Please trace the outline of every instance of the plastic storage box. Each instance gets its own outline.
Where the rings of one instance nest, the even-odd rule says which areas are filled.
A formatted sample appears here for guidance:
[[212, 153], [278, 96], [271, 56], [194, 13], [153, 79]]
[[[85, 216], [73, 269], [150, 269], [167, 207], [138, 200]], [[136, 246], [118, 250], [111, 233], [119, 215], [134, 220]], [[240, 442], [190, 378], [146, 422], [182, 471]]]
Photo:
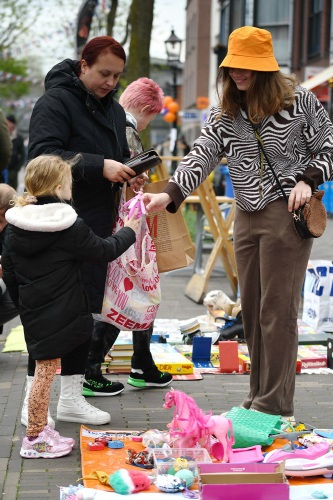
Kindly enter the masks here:
[[205, 448], [173, 448], [169, 449], [161, 448], [154, 448], [152, 451], [154, 459], [155, 474], [164, 474], [173, 473], [173, 474], [182, 468], [186, 468], [192, 471], [194, 475], [194, 481], [198, 483], [198, 469], [197, 464], [198, 462], [205, 463], [212, 463], [210, 456]]

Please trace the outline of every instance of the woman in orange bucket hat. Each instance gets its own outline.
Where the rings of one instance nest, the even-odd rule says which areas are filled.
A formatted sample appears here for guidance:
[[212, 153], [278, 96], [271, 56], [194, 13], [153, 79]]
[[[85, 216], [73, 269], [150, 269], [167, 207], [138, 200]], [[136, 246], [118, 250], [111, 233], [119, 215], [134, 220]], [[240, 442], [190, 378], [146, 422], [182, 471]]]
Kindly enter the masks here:
[[[298, 85], [294, 76], [281, 73], [273, 51], [271, 32], [256, 27], [244, 26], [230, 33], [227, 55], [221, 63], [217, 79], [218, 105], [212, 107], [200, 135], [173, 175], [163, 193], [156, 195], [144, 194], [148, 212], [165, 208], [174, 213], [185, 198], [200, 185], [220, 162], [223, 155], [227, 157], [230, 176], [233, 185], [236, 207], [234, 226], [234, 245], [241, 297], [244, 332], [251, 360], [250, 389], [242, 404], [246, 408], [294, 419], [294, 403], [295, 379], [298, 338], [297, 320], [302, 287], [313, 239], [302, 239], [294, 228], [292, 211], [307, 202], [318, 186], [332, 177], [333, 143], [333, 127], [328, 115], [313, 93]], [[266, 159], [267, 157], [286, 195], [285, 200]], [[265, 151], [264, 155], [259, 145], [259, 140]]]

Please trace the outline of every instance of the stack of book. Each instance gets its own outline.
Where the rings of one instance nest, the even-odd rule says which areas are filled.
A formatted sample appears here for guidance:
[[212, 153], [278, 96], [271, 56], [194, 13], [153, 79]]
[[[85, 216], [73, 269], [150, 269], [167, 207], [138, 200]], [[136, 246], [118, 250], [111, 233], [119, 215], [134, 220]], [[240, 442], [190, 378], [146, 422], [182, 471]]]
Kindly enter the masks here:
[[301, 361], [301, 371], [309, 369], [323, 368], [327, 368], [328, 363], [327, 360], [327, 347], [323, 345], [303, 345], [298, 347], [298, 357]]
[[200, 326], [200, 324], [197, 317], [181, 321], [179, 322], [180, 328], [182, 335], [189, 335], [199, 333], [201, 333]]
[[192, 318], [187, 320], [181, 321], [179, 322], [180, 328], [181, 333], [183, 338], [183, 343], [188, 344], [192, 344], [193, 342], [193, 338], [197, 336], [203, 336], [203, 335], [200, 328], [200, 324], [198, 318]]
[[132, 332], [120, 332], [119, 336], [116, 341], [114, 345], [110, 350], [105, 358], [104, 363], [102, 363], [102, 373], [129, 373], [131, 369], [131, 359], [133, 352]]
[[[154, 361], [159, 370], [168, 372], [174, 375], [184, 375], [193, 374], [194, 365], [192, 361], [177, 351], [174, 346], [173, 346], [168, 343], [151, 343], [150, 348]], [[106, 356], [104, 362], [102, 365], [102, 373], [129, 373], [131, 369], [131, 358], [133, 353], [132, 332], [125, 332], [121, 331], [117, 340], [112, 348]]]
[[152, 342], [158, 342], [161, 338], [165, 338], [168, 343], [175, 344], [182, 342], [182, 336], [180, 328], [178, 319], [154, 319], [154, 325]]

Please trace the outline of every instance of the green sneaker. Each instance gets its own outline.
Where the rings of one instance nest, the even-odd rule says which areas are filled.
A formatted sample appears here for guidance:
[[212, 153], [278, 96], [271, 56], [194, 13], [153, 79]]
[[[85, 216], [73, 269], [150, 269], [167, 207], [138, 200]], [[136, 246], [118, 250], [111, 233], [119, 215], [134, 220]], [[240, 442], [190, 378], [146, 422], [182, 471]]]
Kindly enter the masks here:
[[102, 374], [100, 377], [87, 379], [84, 382], [82, 391], [82, 395], [86, 397], [95, 396], [114, 396], [119, 394], [124, 391], [124, 385], [119, 382], [112, 382], [106, 378]]
[[133, 386], [137, 388], [156, 387], [164, 387], [170, 384], [173, 378], [171, 374], [167, 372], [160, 372], [155, 365], [152, 369], [141, 374], [131, 371], [130, 375], [127, 381], [128, 384]]

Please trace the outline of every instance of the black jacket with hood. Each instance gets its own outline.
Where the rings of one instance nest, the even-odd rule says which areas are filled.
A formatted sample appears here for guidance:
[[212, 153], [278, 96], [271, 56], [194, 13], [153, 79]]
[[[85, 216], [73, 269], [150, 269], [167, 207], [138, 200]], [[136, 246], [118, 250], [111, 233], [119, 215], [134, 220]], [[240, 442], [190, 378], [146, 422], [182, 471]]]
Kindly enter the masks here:
[[[111, 235], [115, 213], [115, 192], [118, 188], [103, 177], [104, 159], [112, 159], [122, 162], [130, 158], [130, 154], [126, 139], [126, 119], [124, 110], [113, 97], [114, 90], [102, 99], [96, 99], [84, 86], [79, 77], [80, 66], [78, 61], [67, 59], [52, 68], [46, 76], [45, 83], [46, 92], [40, 98], [34, 107], [30, 123], [28, 156], [29, 160], [43, 154], [55, 154], [67, 159], [74, 157], [79, 152], [83, 159], [73, 168], [73, 194], [74, 206], [78, 214], [98, 236], [105, 237]], [[84, 275], [90, 295], [93, 311], [100, 312], [102, 303], [106, 273], [106, 264], [97, 266], [87, 265]]]
[[3, 277], [14, 304], [18, 307], [24, 329], [25, 337], [29, 353], [33, 359], [52, 359], [64, 356], [91, 337], [93, 321], [89, 302], [83, 282], [81, 268], [82, 262], [106, 262], [114, 260], [130, 247], [135, 241], [135, 233], [130, 227], [121, 228], [113, 237], [102, 239], [94, 234], [70, 205], [60, 202], [53, 198], [40, 198], [37, 205], [30, 204], [23, 207], [15, 207], [5, 212], [8, 221], [2, 257]]

